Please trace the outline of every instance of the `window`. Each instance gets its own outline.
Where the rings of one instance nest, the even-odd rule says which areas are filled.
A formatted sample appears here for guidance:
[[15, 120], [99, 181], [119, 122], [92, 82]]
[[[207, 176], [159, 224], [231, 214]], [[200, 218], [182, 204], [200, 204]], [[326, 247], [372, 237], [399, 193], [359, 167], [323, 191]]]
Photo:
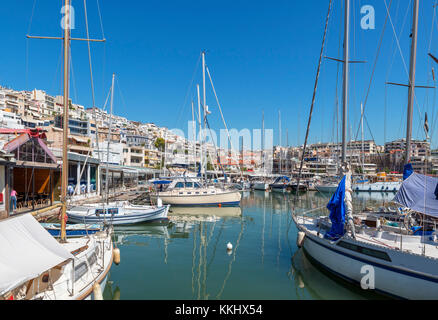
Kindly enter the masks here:
[[95, 264], [97, 260], [97, 256], [96, 253], [92, 253], [89, 257], [87, 257], [89, 265], [90, 265], [90, 267]]
[[387, 253], [382, 251], [377, 250], [364, 247], [356, 245], [342, 241], [340, 241], [337, 245], [346, 249], [350, 250], [369, 256], [387, 261], [391, 262], [391, 260]]
[[86, 274], [88, 270], [87, 264], [84, 262], [80, 264], [75, 268], [75, 281], [79, 280], [82, 276]]
[[182, 182], [178, 182], [175, 186], [175, 188], [184, 188], [184, 183]]
[[186, 188], [193, 188], [193, 182], [186, 182], [185, 185]]

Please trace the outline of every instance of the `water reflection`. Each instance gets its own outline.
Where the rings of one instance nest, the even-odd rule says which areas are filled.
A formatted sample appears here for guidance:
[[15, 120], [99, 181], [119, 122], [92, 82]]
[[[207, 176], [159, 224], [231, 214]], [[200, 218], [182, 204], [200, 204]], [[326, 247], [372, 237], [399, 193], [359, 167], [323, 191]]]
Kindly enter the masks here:
[[199, 216], [216, 217], [236, 217], [241, 216], [242, 212], [241, 207], [179, 207], [175, 206], [170, 208], [169, 215], [170, 217], [175, 216], [191, 216], [195, 217]]
[[[237, 299], [253, 300], [262, 299], [363, 299], [369, 297], [356, 289], [343, 284], [313, 266], [296, 246], [297, 230], [291, 218], [291, 211], [296, 210], [316, 210], [322, 214], [328, 214], [326, 206], [330, 196], [312, 192], [300, 195], [295, 203], [294, 195], [258, 191], [244, 193], [240, 207], [204, 208], [173, 208], [169, 215], [170, 223], [156, 225], [146, 224], [115, 228], [115, 243], [121, 250], [121, 264], [112, 267], [108, 284], [105, 293], [105, 299], [179, 299], [183, 300], [220, 299], [232, 300]], [[354, 197], [353, 204], [358, 208], [371, 203], [380, 205], [383, 199], [369, 200]], [[229, 241], [233, 246], [232, 251], [227, 251], [226, 245]]]
[[288, 273], [288, 277], [292, 282], [298, 299], [305, 300], [313, 299], [322, 300], [330, 299], [349, 300], [378, 299], [383, 299], [383, 297], [374, 294], [363, 290], [351, 284], [339, 279], [317, 267], [308, 259], [303, 250], [297, 250], [291, 260], [291, 267]]

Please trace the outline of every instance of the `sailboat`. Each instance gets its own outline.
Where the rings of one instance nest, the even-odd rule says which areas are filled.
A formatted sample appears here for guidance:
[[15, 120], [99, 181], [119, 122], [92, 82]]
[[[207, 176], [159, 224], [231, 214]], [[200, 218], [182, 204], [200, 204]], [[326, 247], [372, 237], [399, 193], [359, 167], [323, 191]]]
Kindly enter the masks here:
[[239, 190], [225, 185], [219, 186], [216, 184], [212, 185], [208, 185], [206, 181], [206, 168], [207, 150], [204, 150], [204, 142], [202, 136], [202, 124], [206, 130], [207, 116], [210, 112], [207, 105], [206, 98], [206, 88], [205, 79], [206, 73], [205, 52], [202, 52], [203, 86], [203, 115], [201, 118], [201, 102], [199, 85], [197, 86], [198, 106], [198, 122], [201, 134], [200, 162], [199, 173], [199, 179], [195, 178], [185, 177], [176, 178], [162, 190], [157, 190], [156, 194], [151, 194], [151, 200], [155, 202], [159, 199], [165, 204], [169, 204], [173, 206], [239, 206], [242, 196]]
[[253, 180], [252, 186], [254, 190], [267, 191], [269, 190], [269, 183], [266, 171], [265, 156], [265, 152], [264, 148], [265, 138], [264, 117], [264, 111], [262, 114], [262, 152], [262, 165], [263, 169], [262, 171], [262, 175], [258, 177], [254, 182]]
[[[413, 229], [376, 224], [373, 228], [361, 223], [353, 216], [351, 174], [349, 166], [344, 162], [343, 171], [345, 175], [327, 207], [330, 211], [330, 217], [310, 217], [303, 214], [299, 216], [294, 214], [293, 219], [298, 229], [297, 245], [302, 248], [310, 260], [332, 273], [346, 280], [359, 285], [365, 290], [370, 290], [393, 297], [408, 299], [438, 299], [438, 249], [436, 237], [436, 223], [438, 216], [435, 189], [438, 179], [413, 173], [404, 181], [394, 200], [403, 207], [401, 219], [406, 222], [410, 221], [413, 215], [419, 216], [420, 223]], [[407, 138], [405, 162], [409, 168], [411, 135], [412, 131], [412, 113], [414, 97], [416, 53], [419, 5], [420, 0], [414, 0], [409, 86]], [[344, 87], [348, 87], [348, 37], [350, 0], [345, 0]], [[346, 113], [347, 91], [344, 91], [344, 116]], [[426, 219], [431, 220], [430, 231], [426, 229], [427, 225]], [[413, 232], [419, 228], [423, 230], [419, 233]]]
[[108, 199], [109, 191], [109, 186], [108, 182], [109, 172], [108, 168], [109, 164], [109, 144], [111, 140], [112, 121], [114, 92], [114, 87], [115, 73], [112, 77], [111, 97], [110, 116], [108, 134], [108, 138], [107, 156], [105, 182], [106, 195], [106, 199], [105, 203], [90, 204], [86, 204], [78, 206], [71, 206], [67, 211], [69, 221], [74, 223], [91, 224], [102, 224], [109, 223], [113, 225], [122, 225], [149, 222], [154, 222], [168, 220], [167, 216], [170, 205], [163, 206], [160, 200], [156, 206], [136, 205], [132, 204], [128, 201], [117, 201], [110, 203]]
[[[108, 273], [112, 265], [115, 253], [118, 257], [119, 252], [112, 248], [112, 226], [105, 226], [104, 230], [89, 235], [85, 237], [73, 238], [66, 237], [67, 182], [68, 174], [68, 155], [67, 151], [68, 137], [69, 68], [70, 56], [70, 0], [65, 0], [66, 13], [63, 38], [64, 50], [64, 108], [63, 121], [64, 125], [61, 200], [61, 237], [58, 241], [38, 223], [30, 213], [11, 217], [0, 222], [0, 234], [3, 239], [0, 257], [7, 257], [7, 261], [1, 261], [0, 282], [0, 298], [10, 300], [68, 300], [101, 299]], [[42, 37], [27, 37], [32, 38], [44, 38]]]

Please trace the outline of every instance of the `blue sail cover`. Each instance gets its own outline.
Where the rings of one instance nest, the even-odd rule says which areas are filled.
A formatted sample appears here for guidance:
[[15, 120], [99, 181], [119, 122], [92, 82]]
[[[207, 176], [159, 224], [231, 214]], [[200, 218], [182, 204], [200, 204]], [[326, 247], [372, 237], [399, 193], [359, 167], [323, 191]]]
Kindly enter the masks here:
[[429, 216], [438, 217], [438, 203], [437, 194], [438, 178], [423, 175], [413, 172], [410, 177], [403, 182], [393, 201], [403, 206], [412, 210]]
[[404, 168], [403, 176], [403, 180], [406, 180], [414, 171], [411, 163], [409, 163], [405, 165]]
[[345, 215], [345, 211], [346, 213], [344, 198], [345, 200], [345, 184], [346, 179], [345, 175], [339, 184], [337, 190], [333, 195], [326, 208], [330, 211], [330, 219], [332, 223], [331, 229], [326, 235], [327, 238], [335, 240], [338, 239], [344, 235]]

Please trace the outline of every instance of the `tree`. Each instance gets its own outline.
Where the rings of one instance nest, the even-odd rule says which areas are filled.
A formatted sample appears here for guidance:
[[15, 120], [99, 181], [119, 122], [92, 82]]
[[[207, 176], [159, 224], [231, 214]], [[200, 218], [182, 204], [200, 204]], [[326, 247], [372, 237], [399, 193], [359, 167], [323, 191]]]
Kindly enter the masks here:
[[162, 138], [157, 138], [154, 144], [156, 148], [163, 152], [165, 148], [165, 140]]

